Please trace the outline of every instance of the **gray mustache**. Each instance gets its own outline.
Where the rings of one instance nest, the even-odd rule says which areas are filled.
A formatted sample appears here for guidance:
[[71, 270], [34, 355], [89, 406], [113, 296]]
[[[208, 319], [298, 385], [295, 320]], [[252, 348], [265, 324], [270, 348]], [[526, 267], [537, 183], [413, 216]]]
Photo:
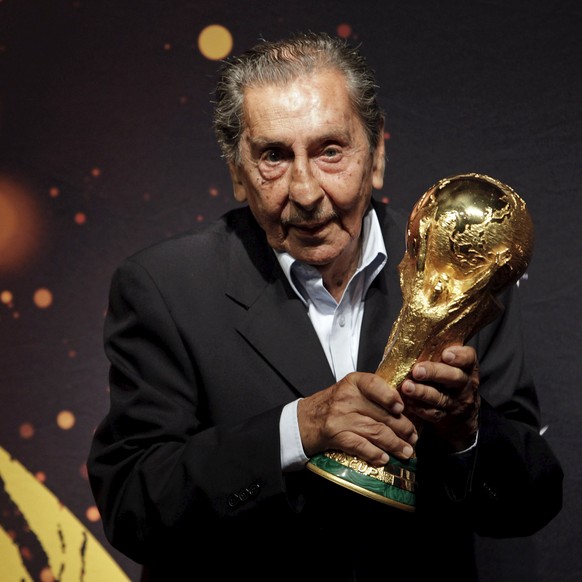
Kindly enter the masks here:
[[282, 221], [283, 225], [290, 226], [298, 225], [304, 227], [316, 226], [316, 225], [336, 219], [338, 215], [334, 212], [328, 213], [318, 210], [312, 212], [297, 210], [295, 210], [290, 216]]

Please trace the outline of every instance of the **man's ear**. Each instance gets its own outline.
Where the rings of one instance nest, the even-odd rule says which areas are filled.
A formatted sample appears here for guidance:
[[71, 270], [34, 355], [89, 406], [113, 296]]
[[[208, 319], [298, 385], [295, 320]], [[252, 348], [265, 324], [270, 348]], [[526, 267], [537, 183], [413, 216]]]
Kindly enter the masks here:
[[372, 184], [375, 189], [380, 190], [383, 186], [385, 167], [385, 153], [384, 130], [384, 126], [383, 123], [378, 134], [378, 138], [373, 157]]
[[228, 165], [233, 187], [233, 191], [235, 199], [241, 203], [245, 202], [247, 198], [246, 189], [243, 181], [241, 177], [241, 170], [238, 166], [233, 163], [229, 163]]

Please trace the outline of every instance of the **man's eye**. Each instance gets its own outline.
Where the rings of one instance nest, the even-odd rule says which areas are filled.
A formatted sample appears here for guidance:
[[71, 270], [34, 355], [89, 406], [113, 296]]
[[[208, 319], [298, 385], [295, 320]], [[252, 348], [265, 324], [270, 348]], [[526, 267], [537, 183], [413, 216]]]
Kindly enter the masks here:
[[340, 149], [336, 147], [327, 147], [323, 152], [323, 157], [329, 160], [332, 160], [340, 157], [341, 153]]
[[271, 163], [276, 163], [282, 160], [284, 158], [283, 157], [282, 153], [278, 150], [267, 150], [267, 151], [263, 153], [262, 158], [265, 161]]

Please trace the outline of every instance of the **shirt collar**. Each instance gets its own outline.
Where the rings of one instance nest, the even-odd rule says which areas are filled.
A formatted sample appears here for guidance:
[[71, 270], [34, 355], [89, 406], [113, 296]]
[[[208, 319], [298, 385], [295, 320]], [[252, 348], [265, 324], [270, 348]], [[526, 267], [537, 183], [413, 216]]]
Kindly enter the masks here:
[[[371, 206], [364, 216], [362, 228], [362, 250], [355, 275], [365, 270], [365, 279], [362, 298], [365, 295], [370, 285], [386, 263], [387, 253], [382, 232], [376, 212]], [[307, 279], [321, 276], [316, 268], [301, 262], [292, 257], [289, 253], [273, 250], [285, 275], [295, 292], [306, 305], [308, 298], [306, 293], [304, 283]]]

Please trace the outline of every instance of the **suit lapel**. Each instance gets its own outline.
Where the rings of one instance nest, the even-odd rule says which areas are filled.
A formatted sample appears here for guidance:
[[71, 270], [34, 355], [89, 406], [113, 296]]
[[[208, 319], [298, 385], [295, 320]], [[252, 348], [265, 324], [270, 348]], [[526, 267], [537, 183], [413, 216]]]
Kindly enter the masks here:
[[360, 337], [360, 346], [358, 356], [358, 371], [374, 372], [380, 363], [393, 324], [399, 313], [402, 303], [398, 267], [405, 248], [404, 239], [406, 216], [389, 212], [384, 204], [374, 203], [384, 237], [387, 253], [387, 264], [371, 285], [366, 296], [366, 302]]
[[[238, 234], [231, 249], [226, 294], [241, 306], [241, 314], [234, 327], [265, 361], [269, 363], [298, 395], [306, 396], [332, 384], [335, 380], [317, 336], [309, 319], [304, 305], [292, 290], [265, 238], [264, 234], [248, 210], [238, 214], [233, 228]], [[385, 240], [388, 255], [387, 264], [368, 290], [362, 327], [357, 370], [373, 372], [380, 363], [391, 328], [401, 308], [401, 295], [398, 268], [404, 249], [405, 216], [389, 213], [384, 205], [375, 204]]]
[[265, 361], [269, 363], [298, 396], [306, 396], [332, 384], [335, 380], [317, 336], [309, 319], [304, 305], [292, 290], [266, 240], [263, 232], [248, 212], [240, 216], [234, 230], [244, 229], [245, 234], [237, 237], [230, 254], [229, 275], [226, 292], [229, 297], [241, 306], [241, 314], [235, 323], [235, 328]]
[[278, 283], [269, 287], [252, 306], [236, 328], [261, 355], [300, 395], [307, 396], [336, 382], [330, 368], [318, 338], [308, 317], [303, 303], [296, 297], [285, 297], [283, 285]]

